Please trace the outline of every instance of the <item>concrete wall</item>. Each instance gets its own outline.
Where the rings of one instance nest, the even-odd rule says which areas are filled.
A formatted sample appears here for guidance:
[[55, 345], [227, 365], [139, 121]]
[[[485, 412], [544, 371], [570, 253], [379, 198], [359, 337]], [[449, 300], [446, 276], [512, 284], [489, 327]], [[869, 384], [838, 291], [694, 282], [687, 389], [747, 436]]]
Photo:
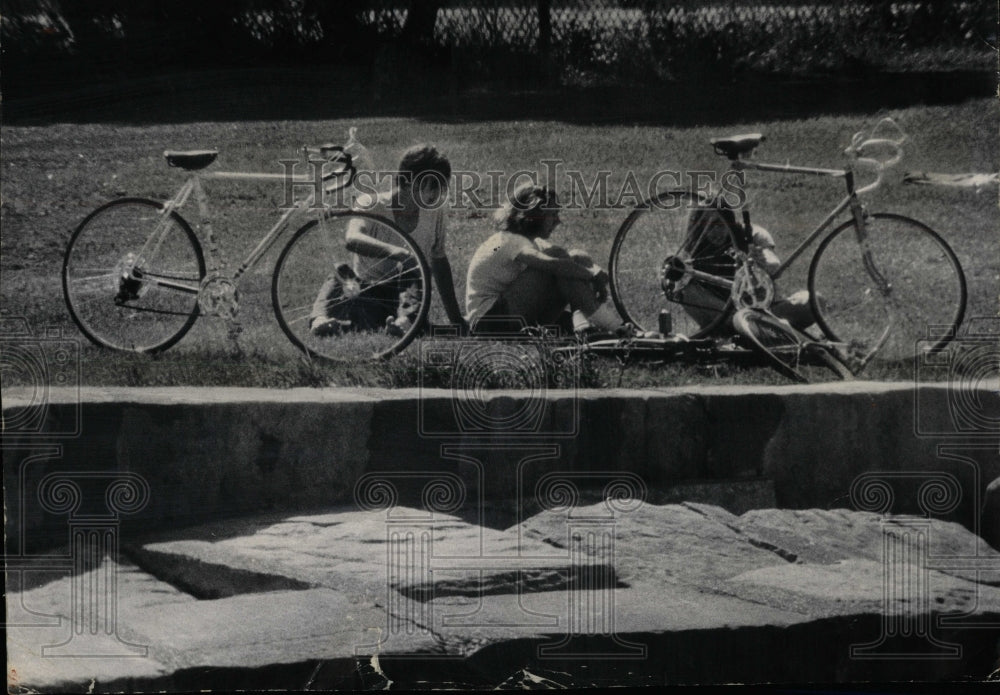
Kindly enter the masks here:
[[[1000, 475], [996, 432], [958, 431], [964, 412], [945, 385], [847, 383], [798, 387], [712, 387], [642, 390], [453, 393], [447, 390], [166, 388], [85, 388], [81, 391], [52, 389], [46, 405], [38, 408], [43, 423], [34, 437], [8, 433], [4, 440], [4, 475], [8, 541], [30, 547], [58, 544], [69, 514], [103, 513], [107, 481], [95, 472], [132, 472], [148, 482], [149, 500], [140, 511], [120, 518], [145, 526], [182, 526], [221, 516], [269, 511], [281, 512], [355, 502], [355, 487], [365, 474], [390, 472], [401, 503], [417, 503], [435, 477], [457, 480], [489, 501], [532, 498], [548, 473], [568, 472], [581, 487], [605, 484], [612, 472], [636, 474], [652, 499], [670, 485], [694, 481], [770, 480], [779, 508], [858, 508], [939, 515], [956, 520], [975, 530], [986, 486]], [[47, 511], [39, 501], [44, 477], [57, 471], [74, 480], [83, 497], [75, 510]], [[17, 419], [32, 402], [31, 394], [5, 393], [3, 410], [6, 423]], [[980, 406], [996, 423], [1000, 400], [997, 390], [982, 390]], [[78, 418], [78, 435], [47, 438], [46, 433], [72, 433]], [[873, 472], [890, 472], [871, 479], [858, 477]]]

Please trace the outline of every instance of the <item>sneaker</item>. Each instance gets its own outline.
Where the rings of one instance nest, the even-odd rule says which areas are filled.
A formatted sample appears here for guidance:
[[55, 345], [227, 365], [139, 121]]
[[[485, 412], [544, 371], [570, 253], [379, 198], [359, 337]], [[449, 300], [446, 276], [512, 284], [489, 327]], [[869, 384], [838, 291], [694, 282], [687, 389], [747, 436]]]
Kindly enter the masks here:
[[342, 321], [335, 318], [328, 318], [326, 319], [313, 319], [310, 323], [310, 331], [314, 337], [321, 338], [331, 337], [340, 335], [344, 328], [350, 325], [350, 321]]
[[410, 327], [412, 324], [408, 316], [404, 316], [397, 318], [390, 316], [386, 318], [385, 332], [389, 335], [395, 337], [402, 337]]

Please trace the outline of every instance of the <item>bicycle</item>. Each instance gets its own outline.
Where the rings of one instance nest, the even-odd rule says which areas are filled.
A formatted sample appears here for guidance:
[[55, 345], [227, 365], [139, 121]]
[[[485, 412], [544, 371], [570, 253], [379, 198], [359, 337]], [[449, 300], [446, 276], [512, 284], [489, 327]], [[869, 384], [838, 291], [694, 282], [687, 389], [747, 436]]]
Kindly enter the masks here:
[[[888, 362], [912, 359], [919, 340], [927, 338], [929, 326], [934, 326], [938, 340], [929, 349], [938, 352], [956, 331], [964, 315], [967, 296], [965, 277], [952, 248], [935, 232], [917, 220], [890, 213], [869, 213], [859, 197], [882, 186], [884, 173], [902, 158], [905, 136], [890, 118], [881, 120], [869, 133], [857, 132], [845, 152], [850, 161], [843, 170], [763, 163], [747, 160], [765, 138], [759, 132], [711, 140], [715, 153], [728, 159], [729, 171], [742, 178], [744, 171], [779, 172], [844, 179], [848, 194], [771, 274], [763, 269], [745, 201], [730, 205], [720, 197], [712, 198], [690, 190], [668, 190], [644, 202], [631, 212], [615, 236], [609, 264], [611, 296], [621, 316], [640, 330], [656, 329], [660, 312], [671, 311], [674, 331], [695, 338], [719, 335], [722, 324], [741, 308], [769, 309], [775, 301], [774, 283], [846, 210], [851, 216], [821, 240], [808, 269], [809, 308], [819, 328], [833, 342], [845, 344], [863, 365], [873, 358]], [[855, 187], [855, 169], [874, 169], [876, 180], [862, 188]]]
[[665, 335], [658, 332], [639, 332], [629, 325], [613, 337], [604, 337], [572, 347], [560, 348], [562, 352], [616, 359], [623, 368], [636, 363], [665, 364], [678, 362], [704, 366], [722, 363], [739, 366], [770, 366], [784, 376], [799, 383], [826, 380], [832, 375], [841, 380], [852, 379], [866, 366], [863, 359], [849, 355], [845, 345], [825, 340], [819, 340], [763, 309], [740, 309], [733, 314], [732, 322], [735, 335], [733, 340], [708, 337], [692, 338], [676, 333]]
[[[801, 383], [808, 383], [813, 380], [811, 367], [822, 367], [844, 380], [851, 380], [866, 366], [863, 361], [848, 354], [843, 345], [816, 339], [802, 331], [797, 330], [786, 321], [778, 318], [767, 310], [756, 308], [741, 308], [734, 313], [732, 319], [733, 327], [737, 334], [743, 338], [757, 354], [761, 355], [773, 369], [792, 380]], [[881, 340], [888, 336], [887, 330]]]
[[[349, 144], [301, 148], [314, 177], [293, 176], [294, 184], [312, 184], [310, 194], [290, 205], [231, 275], [215, 241], [203, 180], [287, 181], [285, 174], [223, 171], [201, 172], [217, 160], [218, 150], [165, 151], [167, 165], [184, 170], [188, 176], [174, 196], [165, 202], [133, 197], [110, 201], [90, 213], [75, 230], [66, 249], [62, 272], [64, 296], [73, 321], [93, 344], [142, 354], [161, 352], [176, 344], [203, 313], [229, 320], [231, 336], [238, 332], [239, 282], [295, 224], [300, 224], [279, 254], [272, 273], [271, 298], [277, 322], [288, 339], [308, 356], [336, 360], [356, 359], [360, 356], [387, 357], [404, 349], [423, 328], [430, 302], [430, 270], [421, 250], [394, 221], [362, 211], [325, 205], [323, 198], [352, 186], [356, 172]], [[400, 284], [405, 281], [407, 297], [406, 317], [393, 326], [351, 326], [351, 318], [360, 302], [391, 317], [401, 301]], [[349, 249], [344, 235], [350, 225], [361, 225], [368, 234], [396, 249], [392, 257], [360, 256]], [[202, 234], [208, 248], [209, 268], [198, 236], [178, 211], [194, 195]], [[325, 336], [314, 335], [310, 327], [319, 312], [347, 317]], [[355, 277], [324, 298], [317, 294], [326, 281], [336, 272]]]

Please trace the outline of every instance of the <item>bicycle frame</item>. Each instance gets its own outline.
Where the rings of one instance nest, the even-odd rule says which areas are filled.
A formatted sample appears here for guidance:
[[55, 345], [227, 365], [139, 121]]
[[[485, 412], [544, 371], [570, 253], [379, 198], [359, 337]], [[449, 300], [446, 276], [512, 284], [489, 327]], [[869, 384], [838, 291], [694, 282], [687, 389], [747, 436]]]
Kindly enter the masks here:
[[[800, 244], [794, 249], [771, 275], [772, 279], [778, 280], [788, 267], [831, 226], [839, 215], [849, 208], [860, 229], [864, 229], [863, 209], [858, 197], [858, 191], [855, 187], [854, 172], [849, 169], [832, 169], [761, 163], [742, 160], [732, 160], [731, 169], [737, 171], [753, 170], [757, 171], [821, 176], [844, 179], [848, 194]], [[750, 218], [744, 206], [744, 219], [748, 223]]]
[[[196, 200], [200, 217], [198, 226], [206, 241], [213, 272], [225, 267], [225, 260], [221, 256], [216, 245], [208, 204], [208, 198], [201, 183], [203, 179], [219, 180], [270, 181], [288, 181], [286, 174], [218, 171], [202, 174], [192, 173], [174, 196], [166, 202], [160, 214], [165, 221], [172, 213], [184, 206], [193, 193]], [[278, 220], [251, 251], [232, 275], [231, 280], [235, 283], [247, 271], [256, 265], [287, 229], [289, 221], [298, 213], [314, 208], [316, 193], [315, 189], [307, 198], [295, 203], [284, 212]], [[149, 256], [151, 243], [153, 256], [157, 252], [164, 239], [167, 228], [164, 224], [161, 232], [154, 232], [140, 251], [139, 258]], [[157, 284], [186, 293], [197, 294], [201, 288], [164, 279], [154, 279]], [[292, 183], [315, 183], [318, 179], [306, 177], [292, 177]], [[324, 210], [325, 206], [317, 209]]]

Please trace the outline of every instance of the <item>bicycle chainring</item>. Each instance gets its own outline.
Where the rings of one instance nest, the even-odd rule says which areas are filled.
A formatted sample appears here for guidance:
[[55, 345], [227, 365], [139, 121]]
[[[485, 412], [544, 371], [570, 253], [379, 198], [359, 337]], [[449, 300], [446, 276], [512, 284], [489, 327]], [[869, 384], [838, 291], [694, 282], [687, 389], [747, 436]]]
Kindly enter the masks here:
[[736, 309], [749, 308], [765, 309], [769, 308], [773, 301], [775, 292], [773, 280], [764, 269], [752, 262], [746, 262], [736, 270], [731, 291], [731, 297]]
[[205, 277], [201, 284], [198, 296], [198, 305], [203, 314], [211, 316], [217, 316], [229, 319], [234, 319], [238, 313], [239, 303], [239, 294], [236, 286], [231, 278], [217, 274], [213, 274]]

